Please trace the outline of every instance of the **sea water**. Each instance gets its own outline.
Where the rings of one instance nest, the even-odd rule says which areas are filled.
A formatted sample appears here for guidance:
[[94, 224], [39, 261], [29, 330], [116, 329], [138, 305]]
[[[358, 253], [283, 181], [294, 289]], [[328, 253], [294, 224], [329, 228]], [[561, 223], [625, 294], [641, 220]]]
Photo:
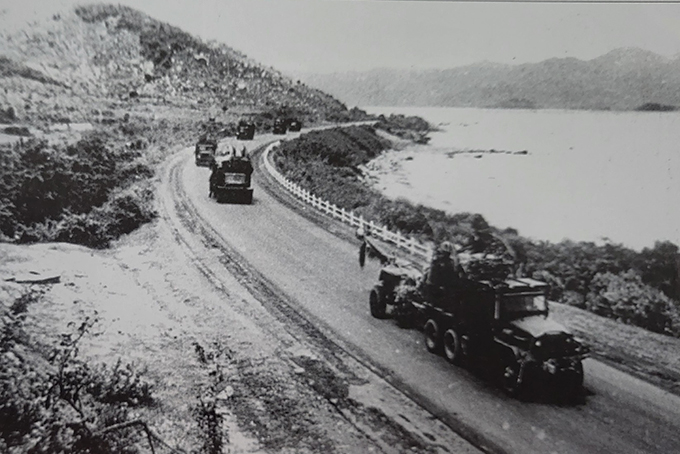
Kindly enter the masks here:
[[500, 228], [514, 227], [523, 235], [539, 240], [612, 241], [637, 249], [653, 246], [655, 241], [668, 240], [680, 245], [680, 112], [625, 112], [452, 108], [367, 107], [369, 113], [398, 113], [421, 116], [440, 130], [431, 134], [431, 141], [427, 146], [415, 145], [400, 151], [389, 151], [368, 165], [376, 187], [389, 197], [401, 197], [452, 213], [469, 212], [482, 214], [490, 224]]

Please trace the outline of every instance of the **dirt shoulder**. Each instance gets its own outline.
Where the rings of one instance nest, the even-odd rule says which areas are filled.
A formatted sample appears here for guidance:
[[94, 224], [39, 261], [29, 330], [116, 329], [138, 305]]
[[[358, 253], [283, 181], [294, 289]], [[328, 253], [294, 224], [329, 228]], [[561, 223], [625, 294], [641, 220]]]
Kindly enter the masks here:
[[[85, 339], [81, 355], [95, 362], [132, 361], [144, 367], [154, 384], [158, 405], [139, 414], [167, 444], [190, 453], [206, 445], [206, 437], [221, 437], [227, 453], [283, 452], [308, 453], [325, 452], [478, 452], [472, 446], [356, 361], [319, 339], [310, 338], [304, 330], [275, 318], [242, 284], [244, 276], [232, 276], [223, 265], [225, 250], [191, 233], [178, 219], [163, 178], [159, 184], [159, 219], [119, 241], [112, 250], [102, 252], [67, 244], [0, 245], [0, 271], [3, 299], [9, 299], [31, 285], [45, 288], [45, 297], [28, 310], [34, 337], [55, 338], [73, 321], [90, 315], [99, 319], [92, 336]], [[214, 404], [220, 425], [207, 433], [200, 419], [200, 408]], [[59, 275], [59, 282], [48, 284], [24, 284], [6, 280], [39, 275]]]

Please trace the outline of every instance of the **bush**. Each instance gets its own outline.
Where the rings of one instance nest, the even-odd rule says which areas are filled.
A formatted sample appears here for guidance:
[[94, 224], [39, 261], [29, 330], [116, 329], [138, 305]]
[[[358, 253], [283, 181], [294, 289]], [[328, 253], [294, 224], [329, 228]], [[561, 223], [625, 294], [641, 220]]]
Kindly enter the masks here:
[[591, 285], [592, 290], [589, 295], [587, 308], [597, 314], [616, 319], [625, 323], [639, 326], [654, 332], [666, 334], [679, 334], [673, 330], [677, 325], [677, 319], [673, 320], [677, 308], [672, 301], [660, 291], [644, 284], [640, 276], [635, 271], [630, 270], [622, 274], [600, 273], [595, 276]]
[[125, 146], [113, 147], [111, 143], [121, 143], [120, 137], [137, 137], [144, 125], [129, 124], [123, 128], [107, 132], [100, 131], [87, 134], [75, 144], [64, 147], [50, 145], [43, 141], [33, 140], [15, 145], [13, 149], [1, 155], [0, 183], [0, 230], [6, 238], [15, 238], [24, 243], [43, 241], [63, 241], [95, 247], [106, 247], [112, 240], [131, 231], [156, 217], [152, 207], [152, 191], [146, 182], [154, 174], [148, 161], [136, 147]]
[[23, 127], [11, 126], [3, 129], [3, 132], [8, 135], [14, 135], [18, 136], [29, 137], [32, 135], [30, 131], [27, 127]]
[[41, 297], [42, 293], [29, 291], [18, 297], [9, 310], [0, 315], [3, 336], [0, 342], [0, 447], [1, 452], [22, 452], [45, 453], [63, 452], [82, 453], [139, 453], [140, 428], [149, 432], [148, 426], [133, 418], [132, 409], [153, 404], [152, 386], [133, 365], [124, 365], [119, 361], [114, 367], [92, 366], [78, 357], [79, 343], [95, 324], [97, 319], [88, 318], [73, 326], [73, 330], [60, 336], [58, 342], [52, 345], [29, 343], [23, 315], [29, 305]]

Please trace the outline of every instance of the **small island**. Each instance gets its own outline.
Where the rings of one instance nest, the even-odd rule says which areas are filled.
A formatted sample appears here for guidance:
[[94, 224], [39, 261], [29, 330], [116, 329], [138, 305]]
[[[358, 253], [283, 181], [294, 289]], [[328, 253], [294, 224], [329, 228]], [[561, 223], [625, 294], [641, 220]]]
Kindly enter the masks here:
[[646, 103], [634, 109], [637, 111], [655, 111], [662, 112], [677, 111], [678, 107], [676, 106], [657, 103]]
[[497, 108], [512, 109], [537, 109], [536, 103], [528, 99], [522, 98], [511, 98], [497, 104], [496, 106]]

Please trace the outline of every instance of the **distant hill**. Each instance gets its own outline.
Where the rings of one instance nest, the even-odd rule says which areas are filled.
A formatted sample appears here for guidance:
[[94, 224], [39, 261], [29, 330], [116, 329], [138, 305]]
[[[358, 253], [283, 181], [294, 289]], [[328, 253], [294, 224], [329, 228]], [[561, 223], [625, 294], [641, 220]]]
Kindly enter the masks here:
[[634, 110], [646, 105], [680, 106], [680, 58], [670, 59], [636, 48], [620, 48], [594, 59], [586, 61], [573, 58], [555, 58], [532, 64], [509, 65], [484, 62], [450, 69], [432, 70], [403, 70], [381, 69], [363, 72], [299, 75], [309, 84], [330, 93], [350, 105], [483, 107], [590, 109], [607, 110]]
[[0, 82], [4, 90], [0, 91], [0, 108], [4, 111], [10, 108], [19, 120], [74, 121], [86, 120], [95, 106], [117, 101], [122, 103], [142, 100], [145, 104], [239, 111], [275, 109], [285, 107], [313, 121], [347, 116], [347, 108], [331, 96], [284, 76], [276, 70], [262, 65], [224, 44], [203, 41], [177, 28], [158, 21], [136, 10], [123, 6], [91, 5], [53, 16], [51, 20], [13, 34], [0, 31]]

